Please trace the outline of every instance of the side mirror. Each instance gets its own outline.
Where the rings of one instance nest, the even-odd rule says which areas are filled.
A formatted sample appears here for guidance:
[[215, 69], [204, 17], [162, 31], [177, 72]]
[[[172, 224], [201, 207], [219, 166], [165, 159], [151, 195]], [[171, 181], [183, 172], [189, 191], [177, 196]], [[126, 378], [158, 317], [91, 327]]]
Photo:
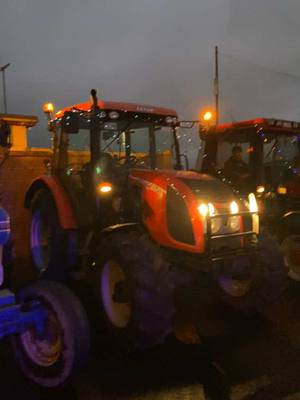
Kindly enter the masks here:
[[0, 146], [3, 147], [9, 148], [10, 146], [9, 140], [11, 129], [10, 131], [10, 127], [8, 124], [4, 123], [5, 124], [0, 125]]
[[80, 121], [79, 112], [67, 111], [63, 114], [62, 121], [61, 123], [63, 131], [67, 134], [77, 134], [79, 131], [80, 125]]

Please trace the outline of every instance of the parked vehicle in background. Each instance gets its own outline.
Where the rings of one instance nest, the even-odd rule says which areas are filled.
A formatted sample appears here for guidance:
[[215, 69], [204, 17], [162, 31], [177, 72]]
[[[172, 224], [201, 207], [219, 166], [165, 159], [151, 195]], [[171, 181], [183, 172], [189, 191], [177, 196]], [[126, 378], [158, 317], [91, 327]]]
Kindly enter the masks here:
[[[285, 264], [292, 279], [300, 280], [300, 149], [300, 123], [273, 119], [258, 118], [253, 120], [237, 122], [223, 125], [204, 130], [200, 128], [200, 136], [205, 145], [204, 154], [202, 165], [197, 167], [203, 172], [209, 173], [232, 185], [235, 190], [242, 195], [251, 191], [256, 194], [259, 204], [261, 216], [266, 227], [277, 237], [284, 255]], [[248, 167], [248, 175], [236, 180], [226, 172], [226, 162], [232, 154], [232, 149], [237, 146], [243, 151], [243, 157]]]

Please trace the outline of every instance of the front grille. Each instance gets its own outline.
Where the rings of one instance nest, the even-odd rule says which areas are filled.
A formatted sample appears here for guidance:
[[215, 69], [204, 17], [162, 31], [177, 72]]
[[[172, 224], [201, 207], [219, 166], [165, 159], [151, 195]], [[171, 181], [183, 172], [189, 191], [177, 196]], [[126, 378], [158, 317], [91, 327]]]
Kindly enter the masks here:
[[192, 226], [188, 210], [184, 200], [179, 193], [169, 186], [167, 192], [167, 224], [168, 230], [171, 236], [176, 240], [180, 242], [188, 244], [193, 245], [195, 244], [195, 240]]

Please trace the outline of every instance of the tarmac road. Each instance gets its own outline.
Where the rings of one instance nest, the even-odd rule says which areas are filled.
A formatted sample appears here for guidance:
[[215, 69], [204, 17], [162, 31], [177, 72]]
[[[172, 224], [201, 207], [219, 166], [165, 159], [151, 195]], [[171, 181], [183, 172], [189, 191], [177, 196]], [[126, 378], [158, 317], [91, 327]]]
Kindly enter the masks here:
[[[181, 349], [171, 341], [165, 345], [147, 352], [134, 355], [125, 359], [114, 360], [106, 354], [94, 354], [90, 363], [85, 371], [73, 382], [72, 386], [54, 391], [42, 390], [26, 382], [7, 361], [7, 349], [5, 341], [0, 352], [0, 371], [1, 399], [56, 400], [180, 400], [203, 399], [202, 374], [202, 367], [197, 355], [192, 348]], [[230, 331], [226, 336], [211, 341], [214, 357], [225, 369], [231, 383], [231, 400], [238, 400], [300, 400], [300, 284], [291, 289], [291, 298], [287, 308], [283, 310], [279, 323], [268, 323], [253, 317], [244, 317], [234, 314], [224, 316], [230, 323]]]

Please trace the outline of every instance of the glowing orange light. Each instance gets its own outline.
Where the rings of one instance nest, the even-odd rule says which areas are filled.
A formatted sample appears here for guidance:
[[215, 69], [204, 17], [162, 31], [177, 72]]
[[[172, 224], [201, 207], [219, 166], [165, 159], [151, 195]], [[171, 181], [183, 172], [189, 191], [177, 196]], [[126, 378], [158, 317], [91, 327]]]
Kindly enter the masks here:
[[53, 103], [45, 103], [43, 106], [43, 111], [46, 113], [53, 113], [54, 111], [54, 107]]
[[279, 185], [277, 189], [277, 193], [282, 195], [286, 195], [287, 193], [287, 188], [285, 186]]
[[111, 192], [112, 191], [112, 187], [111, 183], [107, 182], [103, 182], [99, 184], [97, 189], [100, 194], [106, 194]]
[[204, 121], [208, 121], [212, 120], [213, 116], [213, 113], [210, 111], [208, 111], [204, 113], [202, 118], [203, 118]]

